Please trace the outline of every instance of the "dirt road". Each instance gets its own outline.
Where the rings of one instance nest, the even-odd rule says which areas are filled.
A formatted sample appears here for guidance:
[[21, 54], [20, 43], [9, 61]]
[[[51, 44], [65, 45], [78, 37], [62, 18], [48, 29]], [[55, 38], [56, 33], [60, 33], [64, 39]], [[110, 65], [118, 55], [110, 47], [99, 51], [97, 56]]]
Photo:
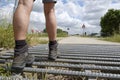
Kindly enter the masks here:
[[72, 36], [70, 37], [64, 38], [58, 42], [61, 44], [102, 44], [115, 45], [120, 45], [120, 43], [112, 42], [104, 41], [93, 38], [79, 37]]

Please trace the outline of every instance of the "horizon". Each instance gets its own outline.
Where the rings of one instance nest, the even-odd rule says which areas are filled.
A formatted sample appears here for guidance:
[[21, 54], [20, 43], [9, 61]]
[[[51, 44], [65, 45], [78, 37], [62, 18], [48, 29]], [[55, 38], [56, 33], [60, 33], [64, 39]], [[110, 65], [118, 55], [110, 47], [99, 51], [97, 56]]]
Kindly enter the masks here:
[[[100, 19], [108, 10], [109, 9], [120, 9], [119, 4], [120, 6], [120, 0], [99, 0], [101, 1], [97, 0], [58, 0], [58, 1], [55, 7], [56, 11], [56, 15], [58, 26], [58, 28], [63, 29], [65, 31], [67, 31], [67, 28], [69, 28], [69, 34], [81, 34], [82, 32], [82, 25], [85, 24], [86, 28], [87, 29], [85, 29], [87, 33], [99, 33], [101, 29], [100, 24]], [[30, 28], [28, 29], [37, 29], [41, 31], [45, 28], [45, 21], [43, 11], [43, 5], [41, 0], [37, 0], [34, 4], [33, 11], [31, 13], [30, 24]], [[0, 19], [4, 19], [2, 18], [7, 17], [7, 20], [13, 20], [10, 17], [11, 14], [12, 16], [14, 5], [14, 0], [10, 1], [6, 0], [0, 0]]]

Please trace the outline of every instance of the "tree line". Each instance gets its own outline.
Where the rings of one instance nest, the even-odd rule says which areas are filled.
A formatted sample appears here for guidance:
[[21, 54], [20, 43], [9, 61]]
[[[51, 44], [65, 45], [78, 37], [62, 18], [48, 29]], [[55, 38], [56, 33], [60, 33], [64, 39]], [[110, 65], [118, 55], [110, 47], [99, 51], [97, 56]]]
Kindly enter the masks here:
[[100, 24], [101, 28], [101, 35], [104, 36], [111, 36], [115, 34], [116, 32], [116, 34], [120, 34], [120, 10], [110, 9], [109, 9], [107, 13], [102, 17], [101, 18]]

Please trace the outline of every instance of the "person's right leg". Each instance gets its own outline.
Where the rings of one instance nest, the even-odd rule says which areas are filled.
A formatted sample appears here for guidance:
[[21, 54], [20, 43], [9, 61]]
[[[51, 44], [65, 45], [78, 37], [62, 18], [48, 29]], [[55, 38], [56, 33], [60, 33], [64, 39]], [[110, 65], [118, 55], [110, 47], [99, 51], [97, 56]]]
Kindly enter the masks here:
[[18, 6], [14, 14], [13, 21], [14, 30], [14, 34], [15, 40], [25, 40], [26, 38], [26, 33], [28, 28], [29, 22], [30, 13], [32, 9], [33, 4], [33, 0], [19, 0]]
[[33, 0], [19, 0], [18, 6], [14, 14], [13, 21], [14, 34], [15, 42], [15, 46], [14, 57], [12, 66], [12, 70], [18, 70], [16, 71], [20, 70], [24, 68], [26, 64], [26, 59], [28, 56], [28, 48], [27, 44], [25, 40], [26, 40], [26, 35], [29, 23], [30, 12], [31, 12], [33, 5]]

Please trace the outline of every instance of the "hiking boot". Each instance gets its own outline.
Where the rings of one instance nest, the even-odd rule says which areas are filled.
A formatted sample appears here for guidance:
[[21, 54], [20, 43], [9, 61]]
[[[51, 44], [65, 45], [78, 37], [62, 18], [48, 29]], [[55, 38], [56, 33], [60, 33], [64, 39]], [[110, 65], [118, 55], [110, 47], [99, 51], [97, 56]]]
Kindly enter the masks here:
[[16, 72], [14, 73], [18, 72], [16, 73], [21, 73], [26, 64], [26, 59], [28, 56], [28, 45], [24, 46], [23, 48], [19, 49], [15, 49], [14, 52], [14, 57], [12, 65], [12, 72]]
[[56, 60], [57, 56], [58, 56], [57, 53], [57, 49], [58, 43], [57, 43], [53, 45], [50, 45], [49, 43], [49, 52], [48, 59], [51, 60]]
[[14, 52], [14, 58], [12, 66], [12, 72], [16, 72], [17, 70], [18, 74], [19, 72], [20, 74], [25, 66], [30, 67], [31, 67], [33, 62], [34, 62], [35, 59], [33, 55], [28, 54], [28, 45], [24, 46], [23, 48], [19, 49], [15, 49]]
[[35, 58], [32, 54], [29, 54], [26, 60], [26, 67], [32, 67], [32, 63], [34, 62]]

